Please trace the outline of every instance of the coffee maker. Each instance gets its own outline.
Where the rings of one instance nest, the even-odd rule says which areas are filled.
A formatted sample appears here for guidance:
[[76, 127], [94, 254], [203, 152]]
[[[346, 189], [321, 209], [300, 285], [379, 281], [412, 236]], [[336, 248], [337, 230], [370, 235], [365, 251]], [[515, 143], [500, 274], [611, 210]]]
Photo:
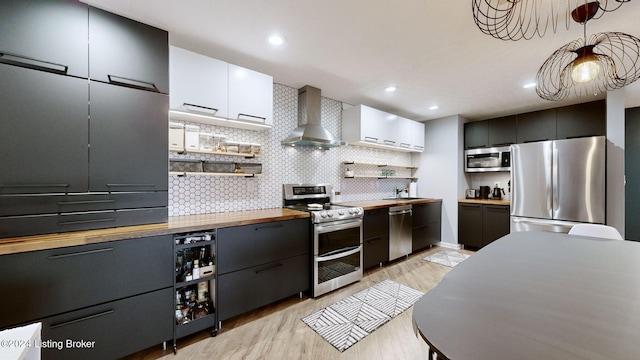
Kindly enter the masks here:
[[479, 193], [481, 199], [488, 199], [490, 194], [491, 194], [491, 188], [488, 186], [480, 186]]

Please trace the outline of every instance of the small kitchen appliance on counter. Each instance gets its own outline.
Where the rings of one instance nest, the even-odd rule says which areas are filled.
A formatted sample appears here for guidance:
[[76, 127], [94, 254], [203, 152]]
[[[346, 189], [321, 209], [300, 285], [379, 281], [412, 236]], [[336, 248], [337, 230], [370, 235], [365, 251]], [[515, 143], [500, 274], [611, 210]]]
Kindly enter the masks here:
[[364, 212], [363, 207], [354, 207], [335, 205], [330, 204], [330, 197], [332, 193], [332, 186], [327, 184], [283, 184], [283, 206], [291, 209], [310, 212], [310, 217], [312, 226], [311, 233], [312, 244], [311, 296], [316, 297], [362, 279], [363, 275], [362, 228]]
[[478, 197], [482, 199], [489, 199], [489, 197], [491, 193], [491, 188], [488, 186], [480, 186], [479, 192], [479, 196]]
[[474, 199], [478, 197], [479, 197], [479, 190], [475, 189], [467, 189], [465, 195], [466, 199]]

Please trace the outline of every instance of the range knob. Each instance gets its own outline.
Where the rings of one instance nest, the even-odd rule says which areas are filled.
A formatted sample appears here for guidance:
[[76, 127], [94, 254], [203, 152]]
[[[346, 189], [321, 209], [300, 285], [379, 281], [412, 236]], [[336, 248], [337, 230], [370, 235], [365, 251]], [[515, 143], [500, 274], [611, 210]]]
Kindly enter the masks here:
[[327, 217], [327, 213], [326, 211], [322, 211], [321, 213], [320, 211], [320, 215], [322, 218], [326, 218]]
[[329, 218], [333, 217], [334, 213], [333, 215], [333, 212], [329, 212], [327, 213], [328, 217], [331, 217]]
[[340, 210], [339, 209], [338, 214], [339, 216], [343, 216], [345, 214], [344, 211]]

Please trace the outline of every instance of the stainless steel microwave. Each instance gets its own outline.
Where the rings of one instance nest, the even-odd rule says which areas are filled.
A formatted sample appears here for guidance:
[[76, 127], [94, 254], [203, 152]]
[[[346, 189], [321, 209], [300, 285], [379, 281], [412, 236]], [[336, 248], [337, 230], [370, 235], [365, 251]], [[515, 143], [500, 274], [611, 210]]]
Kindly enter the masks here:
[[465, 172], [479, 172], [502, 171], [510, 171], [511, 167], [511, 160], [510, 147], [498, 147], [494, 148], [485, 148], [465, 150]]

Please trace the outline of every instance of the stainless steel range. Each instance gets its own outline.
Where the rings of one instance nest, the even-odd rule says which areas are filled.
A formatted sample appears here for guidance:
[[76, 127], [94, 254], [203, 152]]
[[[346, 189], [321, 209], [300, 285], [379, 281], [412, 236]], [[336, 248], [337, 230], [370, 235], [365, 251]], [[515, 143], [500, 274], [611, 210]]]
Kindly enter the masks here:
[[330, 197], [332, 186], [327, 184], [283, 184], [283, 205], [288, 208], [310, 212], [312, 227], [313, 250], [312, 269], [312, 283], [311, 296], [316, 297], [324, 294], [361, 279], [363, 275], [362, 234], [362, 219], [365, 211], [360, 207], [350, 207], [330, 204]]

